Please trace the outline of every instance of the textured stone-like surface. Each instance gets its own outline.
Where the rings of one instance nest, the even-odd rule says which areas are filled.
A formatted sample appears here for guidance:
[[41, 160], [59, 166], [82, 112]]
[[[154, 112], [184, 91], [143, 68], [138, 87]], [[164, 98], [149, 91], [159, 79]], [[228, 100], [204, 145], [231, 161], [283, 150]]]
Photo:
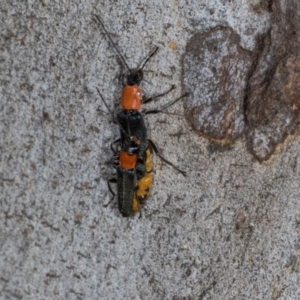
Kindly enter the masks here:
[[244, 120], [243, 107], [247, 78], [252, 58], [250, 53], [240, 47], [240, 39], [229, 27], [219, 27], [204, 33], [196, 33], [188, 42], [183, 60], [183, 88], [191, 94], [186, 103], [186, 115], [188, 120], [196, 131], [205, 136], [222, 143], [230, 143], [237, 139], [243, 132], [245, 124]]
[[250, 5], [252, 9], [260, 14], [265, 11], [270, 11], [272, 16], [270, 26], [266, 33], [257, 38], [255, 46], [250, 53], [240, 48], [240, 41], [236, 34], [229, 28], [220, 27], [203, 33], [196, 33], [187, 43], [185, 55], [183, 57], [183, 87], [191, 93], [186, 106], [186, 115], [193, 128], [199, 133], [215, 141], [223, 143], [233, 143], [245, 130], [248, 147], [253, 155], [260, 161], [265, 161], [274, 153], [276, 146], [282, 143], [288, 135], [293, 134], [298, 127], [300, 112], [300, 36], [299, 26], [300, 14], [298, 1], [291, 0], [283, 1], [264, 1]]
[[156, 44], [161, 49], [146, 66], [145, 80], [141, 85], [143, 95], [150, 96], [166, 90], [174, 83], [178, 89], [144, 108], [160, 107], [179, 97], [185, 91], [180, 91], [181, 69], [179, 64], [187, 42], [195, 32], [206, 31], [218, 25], [229, 26], [241, 36], [241, 44], [251, 51], [256, 36], [267, 28], [268, 13], [251, 9], [257, 0], [240, 1], [208, 0], [166, 1], [155, 0], [123, 1], [56, 1], [44, 0], [40, 1], [0, 1], [1, 30], [0, 49], [0, 299], [48, 300], [141, 299], [192, 300], [196, 299], [257, 300], [300, 299], [300, 192], [299, 188], [300, 168], [300, 136], [284, 148], [284, 154], [267, 167], [256, 162], [246, 148], [246, 144], [238, 141], [225, 147], [210, 143], [190, 128], [184, 117], [183, 102], [179, 102], [170, 108], [168, 114], [148, 115], [146, 120], [150, 136], [157, 144], [165, 157], [187, 171], [188, 176], [184, 177], [155, 157], [153, 164], [154, 183], [151, 195], [142, 212], [142, 217], [121, 218], [115, 201], [106, 208], [102, 206], [111, 199], [106, 181], [115, 172], [107, 162], [112, 158], [110, 143], [118, 137], [118, 128], [112, 122], [96, 91], [98, 86], [109, 105], [118, 104], [122, 84], [120, 79], [121, 69], [116, 54], [91, 17], [94, 12], [101, 14], [113, 37], [131, 67], [135, 67]]
[[246, 114], [249, 125], [249, 130], [247, 134], [248, 143], [251, 151], [260, 161], [268, 159], [272, 154], [278, 144], [282, 143], [288, 135], [294, 133], [298, 126], [300, 113], [300, 43], [299, 34], [300, 6], [299, 1], [294, 0], [282, 1], [276, 0], [272, 6], [272, 25], [268, 34], [260, 40], [258, 60], [253, 73], [249, 82], [249, 93], [246, 101]]

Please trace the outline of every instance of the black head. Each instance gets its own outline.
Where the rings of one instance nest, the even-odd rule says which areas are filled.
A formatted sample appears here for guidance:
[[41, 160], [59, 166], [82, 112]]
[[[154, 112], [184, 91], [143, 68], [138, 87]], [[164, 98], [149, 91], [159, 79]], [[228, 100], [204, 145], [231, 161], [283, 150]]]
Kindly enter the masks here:
[[110, 35], [110, 34], [105, 27], [103, 21], [99, 15], [94, 15], [95, 19], [102, 28], [113, 46], [127, 69], [130, 73], [127, 78], [127, 84], [130, 85], [139, 85], [143, 78], [143, 73], [142, 71], [145, 66], [151, 58], [152, 57], [156, 54], [159, 48], [157, 47], [147, 56], [143, 64], [139, 67], [134, 70], [130, 70], [130, 69], [124, 57], [114, 42]]
[[128, 76], [127, 77], [127, 85], [139, 85], [140, 83], [143, 79], [143, 73], [142, 69], [135, 69], [137, 70], [132, 70]]
[[139, 149], [139, 145], [134, 141], [130, 140], [126, 140], [123, 145], [122, 148], [122, 150], [131, 154], [137, 154]]

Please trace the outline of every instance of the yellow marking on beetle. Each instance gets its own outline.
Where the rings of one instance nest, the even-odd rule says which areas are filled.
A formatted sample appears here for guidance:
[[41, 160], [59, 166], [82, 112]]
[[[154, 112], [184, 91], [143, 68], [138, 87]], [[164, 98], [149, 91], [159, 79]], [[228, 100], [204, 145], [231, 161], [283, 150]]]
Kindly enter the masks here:
[[145, 164], [146, 168], [146, 173], [144, 177], [137, 181], [137, 187], [134, 198], [133, 197], [132, 210], [135, 212], [140, 211], [141, 205], [142, 207], [145, 203], [145, 202], [149, 196], [151, 190], [153, 177], [152, 174], [152, 152], [150, 148], [148, 147], [146, 151], [146, 160]]

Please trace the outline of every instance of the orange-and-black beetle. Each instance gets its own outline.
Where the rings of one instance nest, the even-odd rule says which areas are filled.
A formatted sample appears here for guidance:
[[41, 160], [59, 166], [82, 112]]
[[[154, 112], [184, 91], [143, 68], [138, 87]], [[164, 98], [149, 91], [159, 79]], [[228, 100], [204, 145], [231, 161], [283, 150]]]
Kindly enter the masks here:
[[[129, 68], [123, 56], [113, 41], [105, 27], [103, 22], [99, 16], [95, 15], [96, 19], [101, 26], [129, 72], [126, 86], [122, 89], [121, 104], [121, 110], [117, 115], [117, 122], [120, 128], [120, 142], [121, 150], [118, 155], [117, 176], [115, 179], [110, 179], [108, 183], [113, 182], [117, 183], [117, 191], [119, 210], [124, 217], [128, 217], [133, 212], [138, 211], [148, 197], [152, 186], [152, 150], [164, 161], [172, 166], [185, 176], [187, 174], [175, 166], [161, 155], [153, 142], [147, 138], [147, 129], [143, 117], [140, 111], [142, 103], [147, 103], [168, 93], [176, 87], [172, 86], [168, 91], [147, 99], [143, 101], [139, 85], [143, 79], [143, 68], [158, 50], [158, 46], [150, 53], [141, 66], [133, 70]], [[145, 112], [145, 114], [156, 113], [161, 112], [187, 95], [186, 94], [175, 100], [162, 108]], [[97, 90], [102, 100], [111, 113], [113, 115], [98, 89]], [[110, 191], [115, 195], [112, 190], [109, 184]]]
[[122, 146], [122, 150], [117, 154], [116, 171], [116, 178], [108, 179], [108, 185], [111, 192], [115, 197], [115, 194], [109, 184], [113, 182], [117, 184], [117, 189], [118, 207], [123, 217], [129, 217], [132, 212], [138, 212], [144, 204], [149, 195], [152, 184], [152, 151], [150, 147], [147, 148], [145, 154], [145, 175], [138, 179], [136, 169], [138, 162], [138, 154], [139, 149], [138, 144], [132, 141], [126, 141]]

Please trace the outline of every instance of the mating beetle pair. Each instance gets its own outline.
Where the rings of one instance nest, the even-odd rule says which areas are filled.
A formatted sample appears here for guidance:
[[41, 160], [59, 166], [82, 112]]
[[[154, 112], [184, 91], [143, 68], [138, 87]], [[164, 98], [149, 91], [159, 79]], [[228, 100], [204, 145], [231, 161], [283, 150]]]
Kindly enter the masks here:
[[[158, 51], [158, 47], [147, 57], [141, 67], [133, 70], [130, 69], [121, 53], [116, 46], [105, 27], [103, 22], [99, 16], [95, 14], [96, 19], [112, 44], [129, 72], [127, 79], [127, 84], [123, 89], [121, 99], [121, 110], [117, 115], [117, 120], [120, 130], [120, 139], [115, 142], [119, 143], [121, 150], [116, 152], [117, 163], [115, 165], [117, 173], [117, 177], [108, 180], [109, 190], [113, 193], [113, 199], [115, 195], [111, 188], [110, 183], [117, 183], [117, 193], [119, 210], [124, 217], [129, 217], [132, 212], [140, 211], [141, 206], [143, 206], [150, 193], [152, 182], [152, 150], [164, 161], [172, 166], [185, 176], [185, 172], [179, 169], [161, 155], [153, 142], [147, 138], [147, 129], [142, 115], [139, 111], [142, 103], [146, 103], [151, 101], [168, 93], [176, 87], [172, 86], [168, 91], [150, 98], [143, 101], [139, 85], [143, 78], [143, 69], [152, 56]], [[159, 110], [150, 110], [144, 114], [158, 113], [172, 105], [182, 98], [186, 96], [186, 94], [165, 106]], [[98, 89], [97, 89], [100, 96], [105, 105], [111, 113], [113, 115]]]

